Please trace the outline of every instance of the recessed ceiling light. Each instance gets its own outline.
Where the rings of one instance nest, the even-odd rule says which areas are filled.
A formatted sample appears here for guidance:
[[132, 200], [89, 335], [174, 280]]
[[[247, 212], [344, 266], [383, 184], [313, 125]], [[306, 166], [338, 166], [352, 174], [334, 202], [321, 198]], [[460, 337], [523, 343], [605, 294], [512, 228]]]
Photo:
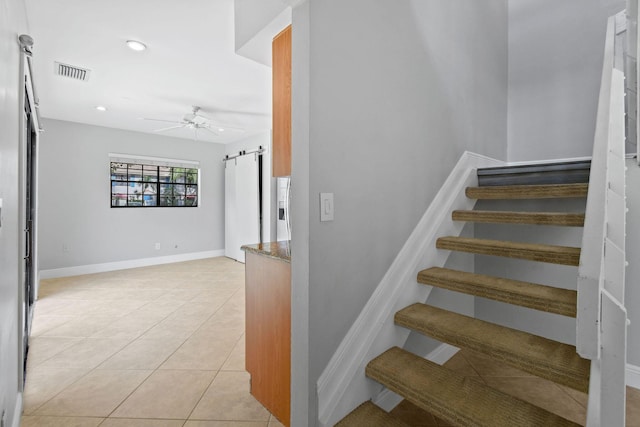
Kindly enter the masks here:
[[142, 51], [146, 50], [147, 46], [143, 43], [139, 41], [133, 40], [127, 40], [126, 43], [129, 48], [135, 51]]
[[107, 108], [105, 106], [99, 105], [95, 107], [96, 109], [97, 110], [103, 112], [107, 111]]
[[223, 128], [218, 128], [219, 133], [220, 132], [224, 132], [225, 129]]

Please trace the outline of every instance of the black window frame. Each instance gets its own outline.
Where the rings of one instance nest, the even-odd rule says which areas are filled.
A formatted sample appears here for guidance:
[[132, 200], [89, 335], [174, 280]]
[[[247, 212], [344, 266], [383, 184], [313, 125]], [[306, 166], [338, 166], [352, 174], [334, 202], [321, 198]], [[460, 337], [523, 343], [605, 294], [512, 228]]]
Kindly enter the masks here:
[[[198, 167], [189, 167], [173, 165], [157, 165], [137, 162], [117, 161], [110, 161], [110, 208], [187, 208], [199, 206], [200, 185], [199, 180], [200, 171]], [[126, 187], [126, 193], [122, 192], [122, 187]], [[150, 189], [153, 193], [145, 193]], [[133, 187], [138, 189], [130, 192]], [[124, 194], [124, 204], [121, 203]], [[169, 193], [164, 192], [168, 187]], [[161, 177], [166, 177], [165, 181]]]

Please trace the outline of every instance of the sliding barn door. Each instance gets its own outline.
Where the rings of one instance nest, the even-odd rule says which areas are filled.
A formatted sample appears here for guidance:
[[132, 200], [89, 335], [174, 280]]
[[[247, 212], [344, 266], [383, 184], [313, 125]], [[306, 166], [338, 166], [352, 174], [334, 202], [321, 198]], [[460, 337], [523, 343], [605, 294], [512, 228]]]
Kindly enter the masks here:
[[259, 176], [258, 155], [249, 154], [227, 161], [225, 171], [225, 255], [241, 262], [245, 261], [244, 252], [239, 248], [246, 244], [255, 244], [260, 242], [259, 186]]

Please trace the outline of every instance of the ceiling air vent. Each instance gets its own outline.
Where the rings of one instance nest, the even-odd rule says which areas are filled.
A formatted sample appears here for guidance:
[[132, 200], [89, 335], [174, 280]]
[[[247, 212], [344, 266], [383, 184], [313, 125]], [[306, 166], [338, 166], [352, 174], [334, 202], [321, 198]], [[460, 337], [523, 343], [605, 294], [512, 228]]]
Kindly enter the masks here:
[[55, 62], [55, 71], [57, 75], [83, 81], [89, 80], [90, 70], [66, 64], [58, 62]]

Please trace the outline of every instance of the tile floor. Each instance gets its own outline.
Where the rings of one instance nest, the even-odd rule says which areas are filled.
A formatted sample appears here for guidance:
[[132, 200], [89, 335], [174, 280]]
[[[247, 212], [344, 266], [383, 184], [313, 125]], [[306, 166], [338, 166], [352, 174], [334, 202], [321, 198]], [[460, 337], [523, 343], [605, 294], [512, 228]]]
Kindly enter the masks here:
[[[536, 405], [584, 426], [586, 419], [587, 394], [577, 391], [531, 375], [527, 373], [496, 362], [480, 354], [466, 350], [461, 350], [444, 365], [465, 376], [469, 377]], [[418, 408], [407, 401], [403, 401], [391, 412], [411, 426], [420, 427], [451, 426], [451, 425]], [[626, 427], [640, 427], [640, 390], [627, 387], [627, 398]]]
[[283, 426], [249, 394], [249, 376], [244, 369], [244, 265], [226, 258], [213, 258], [203, 260], [42, 281], [33, 324], [25, 393], [22, 426], [73, 427], [95, 426], [110, 427], [272, 427]]
[[[244, 265], [225, 258], [203, 260], [42, 281], [32, 332], [22, 426], [73, 427], [275, 427], [282, 425], [247, 392], [249, 378], [244, 368]], [[445, 365], [450, 368], [582, 424], [585, 419], [586, 395], [498, 364], [476, 353], [462, 350]], [[411, 426], [418, 427], [449, 425], [404, 401], [393, 411]], [[640, 390], [628, 388], [627, 427], [640, 427]]]

